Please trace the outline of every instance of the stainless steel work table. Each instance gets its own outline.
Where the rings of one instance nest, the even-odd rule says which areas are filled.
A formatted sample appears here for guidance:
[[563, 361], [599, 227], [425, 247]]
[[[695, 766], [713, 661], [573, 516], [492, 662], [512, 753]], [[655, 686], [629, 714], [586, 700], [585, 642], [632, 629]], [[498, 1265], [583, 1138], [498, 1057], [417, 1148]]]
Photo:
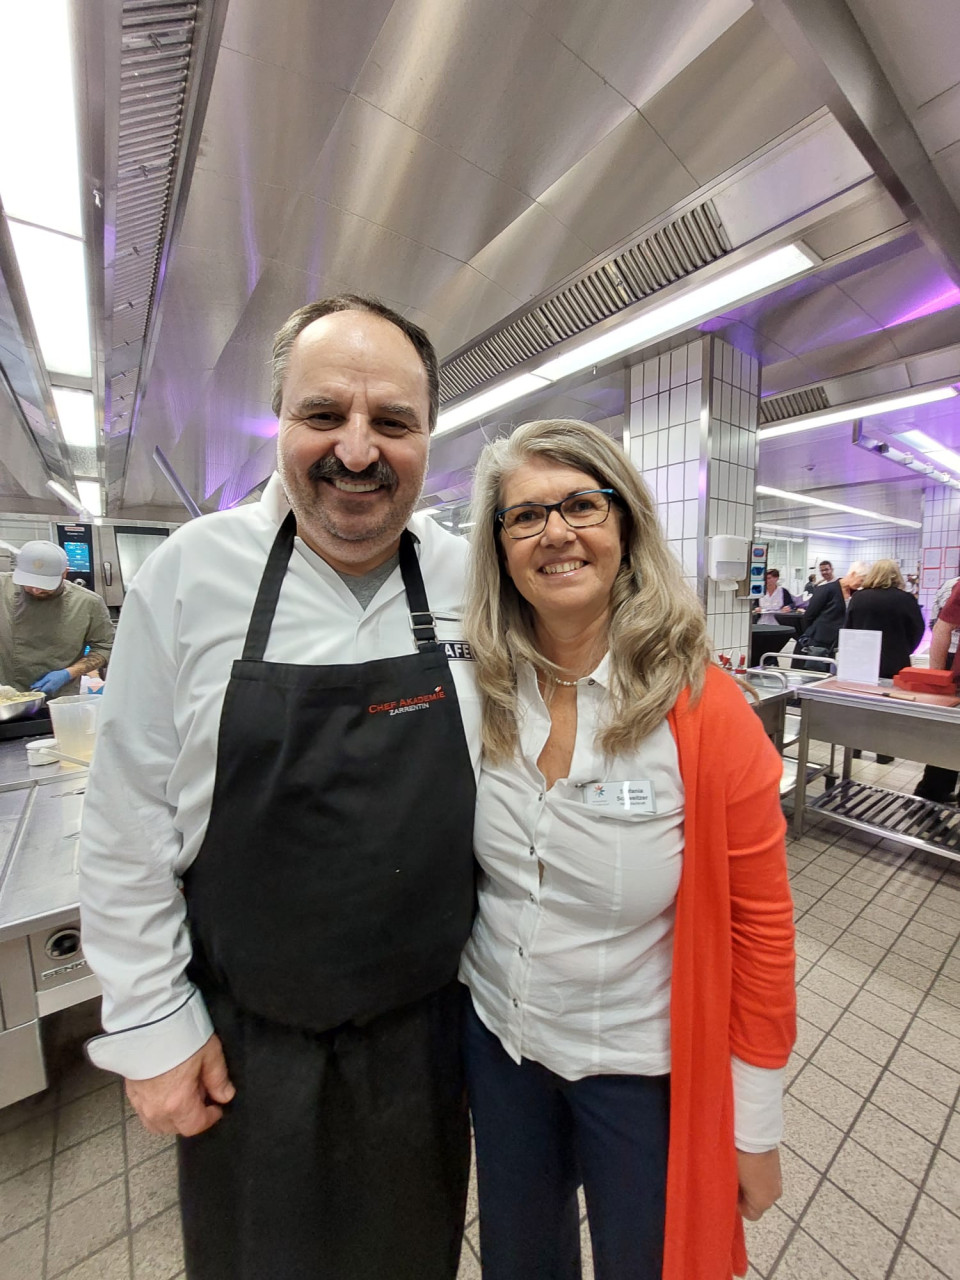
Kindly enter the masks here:
[[[851, 779], [851, 751], [857, 748], [960, 771], [960, 709], [884, 696], [884, 690], [892, 687], [889, 681], [882, 681], [875, 694], [840, 687], [832, 680], [798, 689], [801, 713], [798, 755], [798, 777], [795, 794], [794, 835], [802, 835], [807, 812], [822, 813], [843, 824], [960, 861], [960, 809]], [[808, 806], [806, 769], [810, 741], [820, 741], [844, 747], [842, 780]]]
[[79, 930], [77, 854], [81, 812], [87, 776], [86, 768], [57, 765], [29, 767], [23, 740], [0, 742], [0, 1107], [45, 1087], [46, 1079], [39, 1025], [42, 1016], [99, 995], [99, 987], [83, 956]]

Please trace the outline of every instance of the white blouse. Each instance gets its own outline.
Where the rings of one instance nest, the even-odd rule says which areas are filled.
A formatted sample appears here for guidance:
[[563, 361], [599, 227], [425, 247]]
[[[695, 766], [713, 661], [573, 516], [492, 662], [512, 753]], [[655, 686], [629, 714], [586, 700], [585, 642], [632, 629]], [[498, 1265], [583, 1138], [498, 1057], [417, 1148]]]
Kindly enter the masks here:
[[[570, 1081], [597, 1074], [664, 1074], [670, 1071], [670, 993], [675, 902], [682, 867], [684, 792], [675, 742], [666, 720], [626, 757], [606, 758], [594, 742], [608, 706], [608, 659], [577, 685], [577, 732], [569, 776], [548, 789], [536, 763], [550, 733], [550, 719], [531, 667], [518, 673], [519, 758], [500, 766], [483, 765], [478, 794], [474, 849], [482, 870], [477, 920], [461, 961], [461, 978], [470, 988], [477, 1014], [515, 1062], [529, 1058]], [[733, 1060], [738, 1146], [745, 1150], [768, 1150], [780, 1139], [782, 1073]]]

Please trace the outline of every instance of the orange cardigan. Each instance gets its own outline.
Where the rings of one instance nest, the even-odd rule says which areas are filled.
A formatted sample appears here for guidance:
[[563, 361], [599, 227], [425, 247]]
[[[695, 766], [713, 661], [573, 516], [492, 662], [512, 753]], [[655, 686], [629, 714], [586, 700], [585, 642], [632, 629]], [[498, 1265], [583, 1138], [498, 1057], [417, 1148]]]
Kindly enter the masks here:
[[669, 716], [685, 790], [685, 854], [676, 906], [671, 1007], [671, 1106], [663, 1280], [724, 1280], [747, 1272], [743, 1227], [737, 1206], [738, 1186], [734, 1141], [731, 1054], [762, 1068], [785, 1066], [795, 1037], [793, 918], [785, 855], [785, 823], [779, 801], [780, 760], [738, 685], [716, 667], [709, 668], [702, 697], [693, 705], [685, 690]]

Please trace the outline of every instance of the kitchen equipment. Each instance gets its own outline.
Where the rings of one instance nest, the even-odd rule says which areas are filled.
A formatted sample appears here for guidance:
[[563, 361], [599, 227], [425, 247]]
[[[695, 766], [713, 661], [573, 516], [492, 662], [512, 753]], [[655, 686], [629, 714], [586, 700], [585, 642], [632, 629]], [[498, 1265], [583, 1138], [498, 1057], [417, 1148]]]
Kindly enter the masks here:
[[102, 699], [96, 695], [80, 695], [53, 699], [50, 704], [50, 711], [59, 753], [72, 761], [88, 762], [92, 758], [97, 727], [98, 714]]
[[37, 692], [21, 693], [9, 686], [0, 686], [0, 724], [32, 715], [42, 707], [45, 701], [45, 694]]
[[54, 764], [58, 762], [57, 747], [56, 739], [51, 737], [31, 739], [26, 745], [27, 762], [30, 767]]

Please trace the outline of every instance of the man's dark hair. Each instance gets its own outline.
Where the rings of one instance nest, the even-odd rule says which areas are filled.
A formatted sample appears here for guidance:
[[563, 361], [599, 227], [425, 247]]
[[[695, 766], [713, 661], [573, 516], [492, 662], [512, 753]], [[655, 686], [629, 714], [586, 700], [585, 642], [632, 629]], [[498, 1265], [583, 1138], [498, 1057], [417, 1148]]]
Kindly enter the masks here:
[[430, 339], [425, 331], [374, 297], [347, 293], [320, 300], [300, 308], [291, 315], [275, 336], [272, 359], [272, 411], [279, 417], [282, 400], [282, 386], [295, 340], [308, 325], [323, 317], [337, 312], [354, 311], [376, 315], [395, 325], [412, 343], [423, 364], [427, 377], [429, 404], [428, 427], [431, 433], [436, 425], [439, 406], [439, 367], [436, 352]]
[[832, 562], [828, 560], [824, 559], [819, 562], [819, 567], [822, 568], [825, 566], [833, 568]]
[[774, 569], [768, 568], [766, 571], [767, 576], [773, 576], [779, 579], [780, 575], [779, 569]]

